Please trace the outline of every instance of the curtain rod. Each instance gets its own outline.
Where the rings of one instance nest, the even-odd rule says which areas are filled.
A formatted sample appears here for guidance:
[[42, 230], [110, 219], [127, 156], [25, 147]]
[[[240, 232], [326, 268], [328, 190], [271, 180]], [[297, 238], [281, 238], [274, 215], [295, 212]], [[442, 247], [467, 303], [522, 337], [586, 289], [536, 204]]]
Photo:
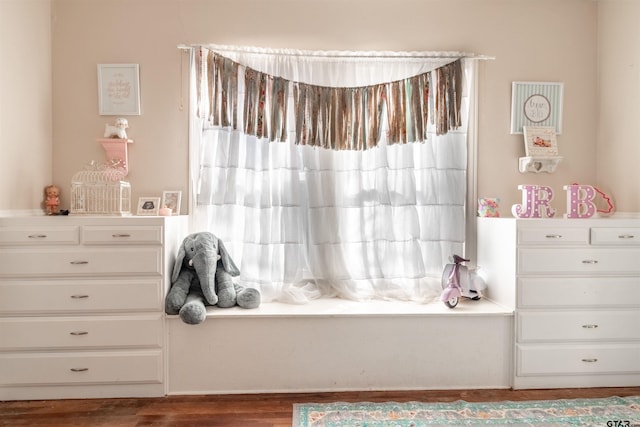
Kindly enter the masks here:
[[353, 51], [313, 51], [289, 49], [265, 49], [253, 47], [218, 46], [202, 44], [180, 44], [176, 48], [188, 51], [203, 47], [211, 50], [228, 52], [272, 55], [276, 54], [286, 56], [314, 56], [322, 58], [364, 58], [397, 59], [401, 58], [412, 59], [451, 59], [455, 58], [464, 59], [495, 60], [495, 57], [458, 52], [422, 52], [374, 51], [362, 51], [360, 55]]

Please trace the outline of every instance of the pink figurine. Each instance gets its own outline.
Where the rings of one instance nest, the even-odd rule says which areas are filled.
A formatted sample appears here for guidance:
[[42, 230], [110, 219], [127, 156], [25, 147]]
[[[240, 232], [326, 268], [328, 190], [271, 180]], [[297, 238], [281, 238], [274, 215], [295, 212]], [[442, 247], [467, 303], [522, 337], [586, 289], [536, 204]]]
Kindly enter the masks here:
[[48, 215], [53, 215], [57, 214], [60, 203], [60, 191], [58, 187], [54, 185], [50, 185], [44, 188], [45, 195], [45, 199], [44, 203], [47, 216]]

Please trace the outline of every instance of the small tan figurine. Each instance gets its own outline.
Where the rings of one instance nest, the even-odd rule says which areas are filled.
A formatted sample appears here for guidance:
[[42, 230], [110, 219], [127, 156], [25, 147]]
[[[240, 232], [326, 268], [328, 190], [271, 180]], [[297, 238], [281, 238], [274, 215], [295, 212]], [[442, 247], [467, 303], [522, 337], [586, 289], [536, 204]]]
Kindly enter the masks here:
[[60, 191], [58, 187], [54, 185], [50, 185], [44, 188], [45, 198], [44, 202], [46, 214], [49, 215], [53, 215], [57, 214], [60, 203]]

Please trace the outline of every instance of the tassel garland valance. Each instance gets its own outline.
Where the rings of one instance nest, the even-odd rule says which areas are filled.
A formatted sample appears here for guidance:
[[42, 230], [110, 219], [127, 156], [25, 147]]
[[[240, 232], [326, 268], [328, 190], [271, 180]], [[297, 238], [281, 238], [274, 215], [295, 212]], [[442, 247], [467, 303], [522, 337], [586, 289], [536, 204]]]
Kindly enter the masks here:
[[[459, 59], [428, 72], [397, 81], [358, 87], [328, 87], [293, 81], [244, 66], [209, 49], [201, 48], [196, 56], [197, 68], [196, 82], [199, 117], [207, 120], [211, 126], [227, 127], [274, 142], [285, 142], [292, 138], [294, 143], [338, 150], [362, 150], [374, 147], [380, 142], [381, 132], [386, 132], [388, 144], [426, 141], [428, 125], [434, 126], [437, 134], [444, 134], [461, 126], [460, 107], [462, 96], [462, 67]], [[386, 129], [381, 128], [386, 117]]]

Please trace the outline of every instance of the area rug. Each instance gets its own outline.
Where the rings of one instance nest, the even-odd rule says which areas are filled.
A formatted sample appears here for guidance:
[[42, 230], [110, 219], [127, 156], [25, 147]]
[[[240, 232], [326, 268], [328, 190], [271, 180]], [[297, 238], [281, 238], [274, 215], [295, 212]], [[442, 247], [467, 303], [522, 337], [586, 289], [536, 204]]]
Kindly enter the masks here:
[[415, 402], [399, 403], [395, 402], [375, 403], [371, 402], [349, 403], [320, 403], [294, 404], [293, 427], [398, 427], [494, 425], [549, 427], [554, 426], [627, 427], [640, 427], [640, 396], [592, 399], [575, 399], [528, 401], [513, 401], [474, 403], [463, 401], [447, 403], [431, 403]]

